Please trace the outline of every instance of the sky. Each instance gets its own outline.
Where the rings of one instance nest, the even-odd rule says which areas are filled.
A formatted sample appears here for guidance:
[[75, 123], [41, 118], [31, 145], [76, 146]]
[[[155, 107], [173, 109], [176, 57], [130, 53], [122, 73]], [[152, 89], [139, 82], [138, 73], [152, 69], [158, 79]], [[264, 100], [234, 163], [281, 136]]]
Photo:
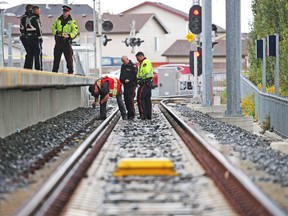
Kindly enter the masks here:
[[[101, 2], [101, 13], [108, 12], [116, 14], [135, 6], [146, 1], [144, 0], [95, 0], [95, 3]], [[225, 28], [226, 24], [226, 15], [225, 11], [226, 5], [226, 0], [212, 0], [212, 23], [221, 26], [219, 27]], [[241, 0], [241, 32], [249, 32], [249, 25], [253, 20], [251, 8], [251, 0]], [[53, 4], [51, 3], [63, 4], [64, 1], [58, 0], [0, 0], [0, 7], [3, 8], [11, 7], [20, 4], [25, 4], [29, 3], [37, 5], [37, 4], [47, 4], [45, 3]], [[164, 4], [168, 5], [181, 11], [188, 13], [191, 6], [192, 6], [193, 0], [148, 0], [154, 2], [160, 2]], [[93, 0], [67, 0], [68, 4], [88, 4], [93, 8]], [[6, 2], [9, 4], [4, 4], [1, 2]], [[99, 7], [96, 3], [96, 9]]]

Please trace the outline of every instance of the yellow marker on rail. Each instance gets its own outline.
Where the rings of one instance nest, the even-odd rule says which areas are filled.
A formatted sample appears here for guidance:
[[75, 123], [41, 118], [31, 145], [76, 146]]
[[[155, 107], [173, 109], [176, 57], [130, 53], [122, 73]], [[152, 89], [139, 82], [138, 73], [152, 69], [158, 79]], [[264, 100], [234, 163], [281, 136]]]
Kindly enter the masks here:
[[113, 176], [117, 177], [121, 176], [138, 175], [162, 175], [175, 176], [178, 174], [174, 171], [174, 167], [172, 161], [167, 158], [124, 158], [119, 161], [117, 166], [115, 172], [113, 172]]

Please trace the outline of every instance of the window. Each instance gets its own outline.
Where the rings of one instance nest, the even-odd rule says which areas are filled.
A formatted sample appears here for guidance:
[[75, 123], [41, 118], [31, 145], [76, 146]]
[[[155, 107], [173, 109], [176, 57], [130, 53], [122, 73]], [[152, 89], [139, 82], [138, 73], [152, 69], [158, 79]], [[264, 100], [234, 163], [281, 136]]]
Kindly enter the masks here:
[[155, 37], [154, 40], [155, 47], [155, 51], [160, 51], [159, 38], [160, 37]]
[[121, 66], [122, 64], [121, 58], [119, 57], [102, 57], [102, 66]]

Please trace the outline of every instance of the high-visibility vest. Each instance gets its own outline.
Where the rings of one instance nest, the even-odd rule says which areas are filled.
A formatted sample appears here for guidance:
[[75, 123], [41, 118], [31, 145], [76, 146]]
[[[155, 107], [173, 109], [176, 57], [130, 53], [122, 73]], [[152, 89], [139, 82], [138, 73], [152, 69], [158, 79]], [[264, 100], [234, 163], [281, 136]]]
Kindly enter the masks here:
[[151, 63], [150, 60], [146, 59], [145, 59], [141, 62], [138, 73], [137, 74], [137, 78], [140, 78], [144, 80], [146, 79], [150, 79], [153, 78], [153, 68]]
[[119, 93], [121, 89], [121, 85], [120, 81], [116, 78], [114, 77], [110, 77], [106, 76], [101, 79], [96, 81], [96, 85], [101, 89], [103, 83], [107, 81], [109, 82], [109, 95], [110, 97], [114, 97], [118, 96]]
[[[66, 25], [62, 26], [61, 21], [62, 23], [61, 19], [63, 19], [63, 16], [61, 16], [58, 18], [56, 18], [52, 26], [51, 30], [53, 35], [56, 35], [60, 33], [62, 34], [65, 33], [69, 35], [70, 35], [71, 39], [73, 39], [77, 36], [78, 32], [78, 27], [75, 20], [69, 15], [68, 19], [68, 23], [67, 21]], [[60, 34], [59, 36], [61, 36]]]

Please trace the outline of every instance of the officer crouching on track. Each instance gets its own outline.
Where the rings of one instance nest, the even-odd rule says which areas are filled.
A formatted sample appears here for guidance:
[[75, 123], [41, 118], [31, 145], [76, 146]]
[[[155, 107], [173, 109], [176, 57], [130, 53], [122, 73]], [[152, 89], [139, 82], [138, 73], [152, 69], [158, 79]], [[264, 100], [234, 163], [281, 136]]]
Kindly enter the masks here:
[[[95, 97], [95, 101], [92, 104], [93, 107], [100, 105], [100, 118], [98, 119], [105, 120], [107, 116], [107, 112], [106, 108], [109, 97], [116, 97], [118, 106], [122, 117], [122, 119], [126, 120], [127, 118], [126, 111], [122, 98], [121, 82], [117, 79], [118, 78], [105, 76], [103, 78], [96, 80], [94, 85], [90, 85], [89, 88], [89, 92]], [[100, 102], [99, 99], [99, 94], [100, 96]]]
[[26, 36], [27, 34], [26, 41], [27, 54], [26, 63], [26, 68], [31, 69], [32, 69], [33, 65], [33, 60], [35, 60], [34, 62], [34, 66], [36, 70], [43, 70], [42, 57], [42, 45], [43, 41], [42, 36], [42, 29], [40, 19], [40, 8], [37, 6], [33, 6], [32, 9], [32, 14], [29, 15], [27, 20], [26, 21]]
[[143, 120], [148, 119], [148, 120], [152, 119], [152, 109], [151, 94], [152, 88], [153, 68], [151, 62], [145, 56], [143, 52], [138, 52], [136, 55], [137, 60], [140, 64], [140, 66], [137, 75], [137, 84], [140, 86], [137, 91], [137, 100], [140, 117]]
[[133, 120], [135, 116], [134, 100], [136, 87], [137, 83], [136, 78], [138, 70], [138, 69], [137, 65], [130, 60], [127, 56], [122, 56], [121, 59], [123, 63], [121, 66], [120, 81], [124, 87], [124, 99], [126, 107], [128, 114], [128, 119]]
[[74, 71], [73, 66], [73, 50], [71, 44], [73, 39], [77, 36], [78, 32], [78, 27], [75, 20], [71, 17], [70, 13], [71, 9], [69, 6], [64, 5], [63, 7], [62, 5], [63, 10], [63, 14], [55, 20], [52, 26], [52, 33], [55, 37], [54, 58], [53, 67], [52, 72], [58, 72], [60, 62], [62, 53], [64, 53], [64, 56], [67, 63], [68, 74], [73, 74]]

